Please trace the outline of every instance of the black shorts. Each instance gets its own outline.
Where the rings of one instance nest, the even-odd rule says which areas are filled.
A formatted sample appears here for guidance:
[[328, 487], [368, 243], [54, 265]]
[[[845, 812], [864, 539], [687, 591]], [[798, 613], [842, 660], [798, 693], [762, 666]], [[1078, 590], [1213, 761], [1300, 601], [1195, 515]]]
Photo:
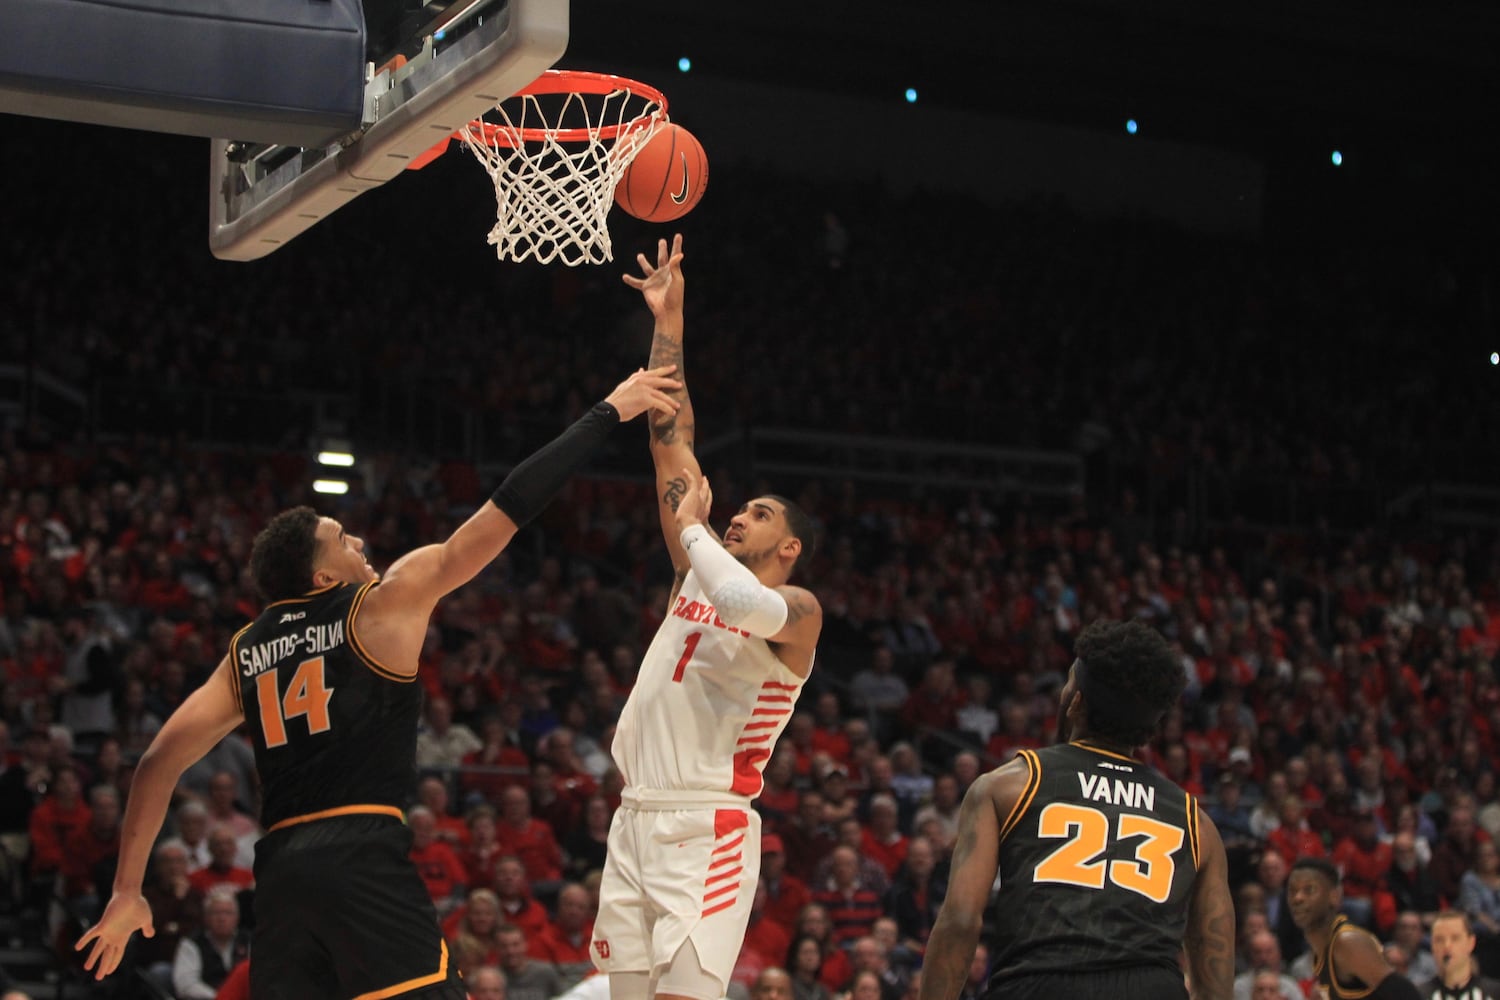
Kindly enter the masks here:
[[428, 1000], [465, 1000], [466, 992], [445, 947], [431, 898], [408, 856], [412, 841], [410, 830], [393, 816], [358, 814], [295, 825], [266, 835], [256, 846], [255, 928], [252, 945], [251, 992], [252, 1000], [348, 1000], [368, 994]]
[[1134, 966], [1095, 972], [1075, 973], [1043, 973], [991, 979], [982, 1000], [1060, 1000], [1073, 997], [1098, 998], [1112, 1000], [1187, 1000], [1188, 995], [1181, 972], [1159, 966]]

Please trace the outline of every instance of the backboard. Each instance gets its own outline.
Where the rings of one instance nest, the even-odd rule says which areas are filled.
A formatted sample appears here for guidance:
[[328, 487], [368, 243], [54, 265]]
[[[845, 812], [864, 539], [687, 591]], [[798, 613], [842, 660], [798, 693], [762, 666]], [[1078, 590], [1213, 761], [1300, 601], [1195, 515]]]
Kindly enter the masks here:
[[327, 145], [308, 147], [262, 144], [224, 137], [211, 141], [209, 248], [220, 259], [247, 261], [267, 255], [353, 199], [400, 174], [412, 160], [538, 77], [563, 55], [568, 39], [569, 0], [433, 0], [420, 6], [409, 0], [414, 12], [401, 27], [402, 42], [383, 65], [367, 67], [362, 125]]

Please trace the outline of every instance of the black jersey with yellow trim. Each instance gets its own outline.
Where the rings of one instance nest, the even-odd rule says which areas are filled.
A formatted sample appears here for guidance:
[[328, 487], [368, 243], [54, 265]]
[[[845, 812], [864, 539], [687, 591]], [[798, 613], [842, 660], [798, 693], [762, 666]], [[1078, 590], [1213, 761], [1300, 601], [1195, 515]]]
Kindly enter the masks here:
[[1340, 914], [1335, 917], [1327, 939], [1327, 944], [1314, 955], [1314, 979], [1320, 992], [1316, 995], [1327, 1000], [1359, 1000], [1373, 994], [1376, 984], [1365, 984], [1357, 975], [1341, 980], [1333, 960], [1333, 949], [1340, 934], [1353, 933], [1368, 935], [1382, 951], [1383, 947], [1375, 935], [1350, 921], [1346, 915]]
[[373, 584], [339, 584], [267, 606], [258, 618], [234, 637], [229, 651], [236, 678], [236, 696], [243, 709], [251, 736], [262, 786], [262, 822], [267, 828], [293, 818], [364, 805], [399, 810], [408, 803], [416, 781], [415, 749], [422, 694], [412, 675], [399, 673], [370, 656], [355, 635], [355, 617]]
[[1001, 888], [990, 911], [997, 946], [988, 996], [1003, 997], [1007, 980], [1024, 975], [1089, 972], [1154, 965], [1176, 970], [1192, 887], [1199, 865], [1198, 805], [1193, 797], [1141, 761], [1081, 742], [1021, 752], [1029, 777], [1010, 815], [1001, 818], [999, 862]]

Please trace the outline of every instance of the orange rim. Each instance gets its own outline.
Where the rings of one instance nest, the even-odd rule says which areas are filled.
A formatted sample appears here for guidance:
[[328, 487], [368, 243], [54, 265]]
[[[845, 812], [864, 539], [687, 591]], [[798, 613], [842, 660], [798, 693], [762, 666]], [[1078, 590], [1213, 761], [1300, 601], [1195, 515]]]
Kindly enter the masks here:
[[[598, 72], [565, 70], [548, 70], [514, 96], [569, 94], [605, 95], [624, 90], [657, 106], [654, 114], [665, 115], [668, 103], [666, 97], [657, 88], [628, 78]], [[613, 139], [645, 127], [651, 116], [642, 114], [627, 122], [601, 126], [597, 129], [529, 127], [518, 130], [522, 142], [535, 142], [549, 139], [565, 143], [587, 142], [594, 138]], [[469, 129], [480, 134], [485, 142], [493, 146], [513, 146], [517, 131], [493, 124], [481, 118], [470, 122]], [[413, 159], [407, 169], [420, 169], [446, 152], [451, 139], [461, 138], [462, 130], [440, 140], [423, 154]]]

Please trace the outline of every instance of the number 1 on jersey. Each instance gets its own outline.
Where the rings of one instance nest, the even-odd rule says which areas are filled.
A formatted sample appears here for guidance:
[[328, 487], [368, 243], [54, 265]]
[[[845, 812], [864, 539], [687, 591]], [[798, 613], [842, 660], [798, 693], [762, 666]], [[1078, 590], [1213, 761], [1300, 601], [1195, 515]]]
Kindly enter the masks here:
[[684, 652], [675, 667], [672, 679], [673, 683], [681, 683], [685, 670], [691, 659], [702, 637], [701, 631], [693, 631], [686, 637], [684, 645]]
[[331, 728], [328, 706], [333, 690], [326, 686], [324, 658], [320, 656], [301, 662], [293, 676], [283, 697], [277, 689], [277, 671], [269, 670], [257, 676], [257, 699], [266, 744], [269, 749], [287, 744], [286, 721], [306, 716], [310, 735], [325, 732]]

